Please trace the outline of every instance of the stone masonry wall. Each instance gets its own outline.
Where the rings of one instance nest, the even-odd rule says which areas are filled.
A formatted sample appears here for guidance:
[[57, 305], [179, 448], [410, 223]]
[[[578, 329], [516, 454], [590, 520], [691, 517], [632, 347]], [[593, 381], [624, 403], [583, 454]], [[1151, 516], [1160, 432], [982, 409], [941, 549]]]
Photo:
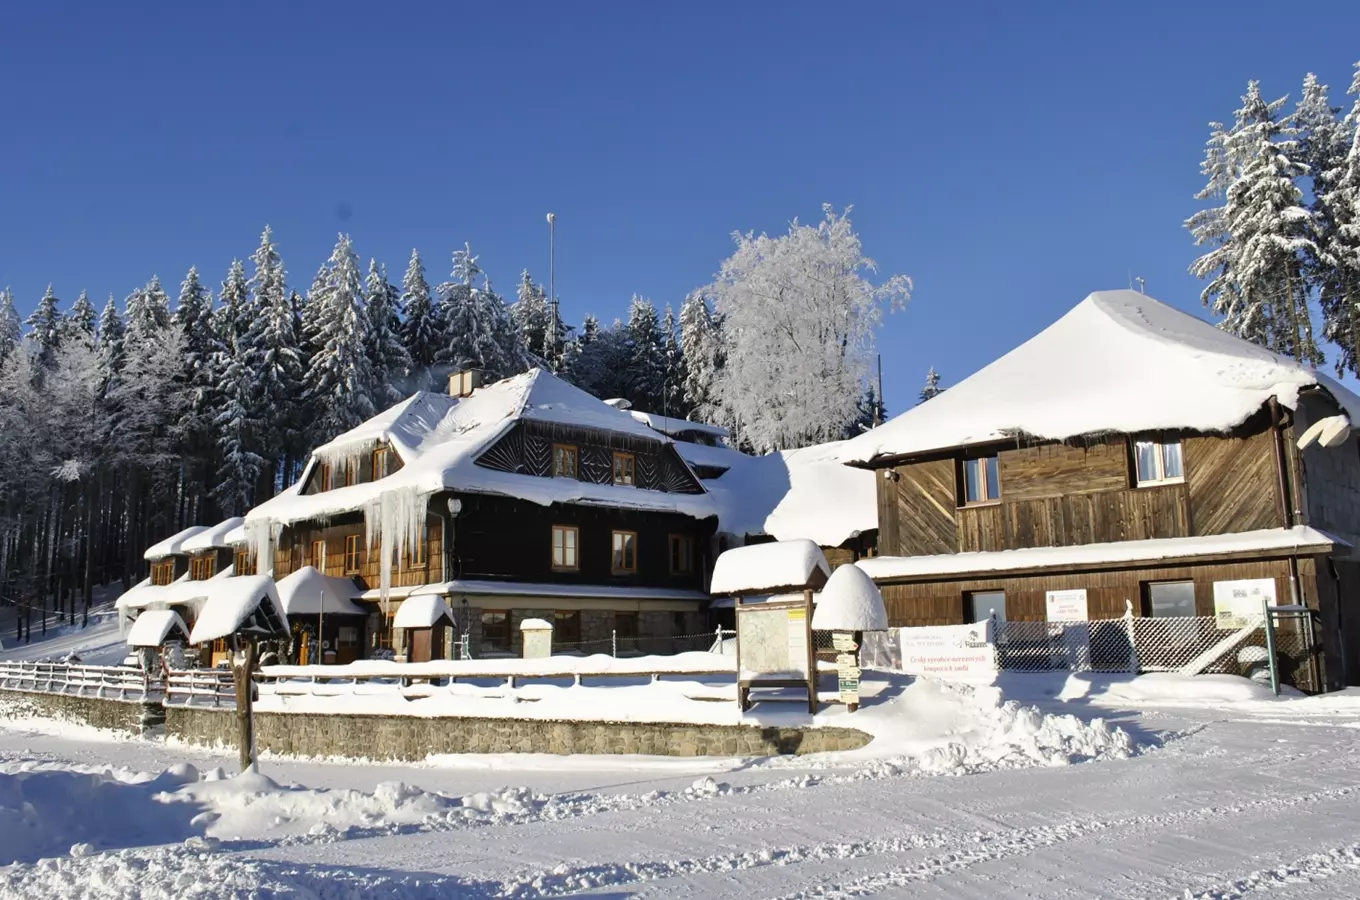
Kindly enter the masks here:
[[145, 704], [140, 702], [21, 691], [0, 690], [0, 706], [9, 715], [32, 715], [81, 723], [96, 727], [140, 733], [148, 718], [159, 721], [161, 707], [159, 703]]
[[[536, 752], [541, 753], [645, 754], [679, 756], [768, 756], [856, 749], [867, 744], [871, 736], [853, 729], [835, 728], [798, 729], [766, 727], [517, 720], [282, 713], [256, 713], [257, 747], [278, 754], [305, 756], [343, 756], [381, 760], [417, 761], [431, 754]], [[191, 743], [229, 746], [235, 737], [232, 711], [171, 707], [166, 710], [166, 733]]]

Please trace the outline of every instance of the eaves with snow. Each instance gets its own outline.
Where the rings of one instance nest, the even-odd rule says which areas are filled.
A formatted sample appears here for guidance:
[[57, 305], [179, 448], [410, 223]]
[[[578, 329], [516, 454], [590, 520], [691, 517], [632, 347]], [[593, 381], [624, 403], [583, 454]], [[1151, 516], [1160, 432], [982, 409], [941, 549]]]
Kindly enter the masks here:
[[882, 462], [956, 448], [1018, 439], [1061, 440], [1106, 432], [1135, 433], [1182, 430], [1223, 433], [1239, 426], [1275, 397], [1282, 406], [1296, 410], [1302, 392], [1323, 390], [1352, 422], [1360, 422], [1360, 398], [1328, 375], [1225, 332], [1200, 319], [1132, 290], [1095, 292], [1053, 324], [1023, 344], [942, 393], [847, 443], [840, 458], [850, 464]]

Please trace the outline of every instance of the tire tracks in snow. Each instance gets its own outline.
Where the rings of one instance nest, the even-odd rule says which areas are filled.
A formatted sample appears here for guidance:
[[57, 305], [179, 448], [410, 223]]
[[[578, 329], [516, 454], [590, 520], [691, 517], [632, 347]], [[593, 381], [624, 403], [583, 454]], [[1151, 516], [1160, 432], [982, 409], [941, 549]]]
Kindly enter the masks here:
[[1360, 842], [1313, 853], [1290, 863], [1267, 869], [1256, 870], [1244, 877], [1197, 892], [1187, 889], [1174, 900], [1235, 900], [1253, 894], [1267, 892], [1297, 884], [1323, 881], [1344, 874], [1360, 871]]

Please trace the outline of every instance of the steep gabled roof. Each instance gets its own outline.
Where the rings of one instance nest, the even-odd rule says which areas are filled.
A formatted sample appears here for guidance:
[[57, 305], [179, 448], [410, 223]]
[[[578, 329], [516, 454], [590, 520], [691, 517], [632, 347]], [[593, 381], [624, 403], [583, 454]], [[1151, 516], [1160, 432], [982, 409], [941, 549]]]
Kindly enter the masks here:
[[358, 452], [378, 444], [389, 444], [406, 464], [420, 456], [421, 449], [459, 400], [448, 395], [421, 391], [383, 411], [357, 426], [316, 448], [312, 453], [322, 457]]
[[1054, 440], [1105, 432], [1134, 433], [1170, 430], [1225, 432], [1243, 423], [1274, 396], [1283, 406], [1296, 409], [1300, 392], [1315, 387], [1326, 391], [1352, 420], [1360, 424], [1360, 398], [1330, 377], [1294, 360], [1282, 357], [1142, 294], [1127, 290], [1094, 293], [1038, 335], [946, 391], [849, 442], [840, 458], [853, 464], [1005, 440], [1019, 435]]

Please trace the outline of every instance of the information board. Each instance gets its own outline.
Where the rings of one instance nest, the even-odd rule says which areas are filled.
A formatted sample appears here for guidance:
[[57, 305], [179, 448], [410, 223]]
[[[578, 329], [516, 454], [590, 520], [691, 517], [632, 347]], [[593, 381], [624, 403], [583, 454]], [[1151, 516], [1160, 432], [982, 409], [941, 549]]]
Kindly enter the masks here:
[[1089, 617], [1087, 594], [1086, 589], [1046, 591], [1046, 617], [1049, 622], [1088, 621]]
[[902, 671], [910, 674], [962, 680], [989, 680], [996, 675], [996, 661], [994, 647], [991, 640], [991, 624], [989, 620], [969, 625], [906, 627], [898, 629], [901, 651]]
[[810, 674], [809, 665], [807, 618], [806, 605], [800, 601], [796, 604], [770, 603], [738, 606], [736, 621], [740, 673], [742, 678], [766, 676], [775, 677], [806, 677]]
[[1264, 605], [1277, 605], [1275, 580], [1271, 578], [1214, 582], [1213, 589], [1216, 628], [1221, 629], [1241, 629], [1261, 621], [1264, 614]]

